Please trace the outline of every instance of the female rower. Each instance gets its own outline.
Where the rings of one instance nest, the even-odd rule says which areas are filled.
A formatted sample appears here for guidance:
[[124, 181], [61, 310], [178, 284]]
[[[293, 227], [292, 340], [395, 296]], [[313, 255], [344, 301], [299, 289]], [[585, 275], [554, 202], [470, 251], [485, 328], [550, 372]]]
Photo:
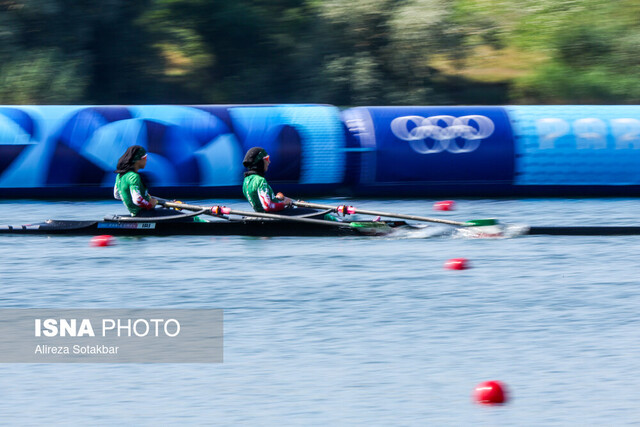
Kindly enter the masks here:
[[140, 217], [152, 217], [176, 215], [176, 211], [163, 208], [156, 209], [157, 199], [149, 195], [144, 181], [138, 171], [145, 168], [147, 161], [147, 152], [142, 146], [134, 145], [127, 149], [118, 161], [116, 171], [117, 175], [114, 190], [114, 197], [118, 200], [122, 201], [131, 214], [131, 216]]
[[275, 194], [267, 182], [264, 176], [268, 169], [270, 164], [270, 159], [269, 155], [263, 147], [253, 147], [247, 152], [243, 161], [243, 165], [248, 169], [244, 174], [244, 178], [242, 190], [245, 196], [255, 211], [259, 212], [276, 213], [280, 215], [312, 217], [315, 214], [322, 218], [329, 220], [334, 220], [333, 216], [327, 215], [314, 209], [302, 208], [295, 208], [291, 199], [285, 196], [280, 192]]
[[287, 208], [292, 206], [292, 200], [284, 195], [280, 192], [275, 194], [267, 182], [264, 176], [270, 164], [270, 157], [264, 148], [260, 147], [252, 147], [246, 154], [243, 161], [243, 165], [248, 169], [244, 174], [244, 178], [242, 190], [245, 196], [253, 208], [257, 212], [279, 212]]

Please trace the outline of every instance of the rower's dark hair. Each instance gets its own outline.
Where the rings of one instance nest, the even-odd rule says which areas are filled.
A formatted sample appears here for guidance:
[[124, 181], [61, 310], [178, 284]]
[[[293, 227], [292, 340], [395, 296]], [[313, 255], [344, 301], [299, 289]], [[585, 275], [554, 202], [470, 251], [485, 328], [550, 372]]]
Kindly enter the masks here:
[[257, 174], [263, 177], [265, 174], [263, 158], [268, 154], [265, 149], [261, 147], [253, 147], [247, 152], [243, 161], [243, 165], [248, 169], [244, 174], [245, 177], [250, 175]]
[[116, 169], [114, 172], [118, 174], [123, 174], [133, 170], [134, 168], [134, 164], [139, 160], [146, 154], [146, 150], [142, 146], [138, 145], [133, 145], [128, 148], [123, 155], [119, 158]]

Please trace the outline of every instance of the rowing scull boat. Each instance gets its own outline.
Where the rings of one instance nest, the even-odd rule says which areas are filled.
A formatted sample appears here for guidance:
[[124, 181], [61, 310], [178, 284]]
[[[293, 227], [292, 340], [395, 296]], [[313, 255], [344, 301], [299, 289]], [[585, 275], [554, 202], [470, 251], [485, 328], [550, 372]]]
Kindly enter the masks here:
[[121, 236], [157, 236], [180, 235], [202, 235], [275, 236], [360, 236], [385, 235], [400, 227], [413, 228], [403, 221], [355, 222], [347, 223], [343, 226], [335, 226], [321, 222], [317, 223], [301, 223], [284, 220], [258, 219], [231, 219], [227, 220], [213, 220], [209, 222], [179, 221], [142, 221], [138, 222], [111, 220], [93, 221], [63, 220], [50, 220], [40, 223], [15, 226], [0, 226], [0, 234], [29, 235], [47, 234], [68, 235], [100, 235], [107, 234]]
[[[208, 222], [166, 221], [151, 221], [137, 222], [110, 220], [87, 220], [49, 220], [39, 223], [14, 226], [0, 226], [0, 235], [98, 235], [109, 234], [119, 236], [167, 236], [171, 235], [252, 236], [272, 237], [277, 236], [323, 236], [328, 237], [351, 236], [374, 236], [387, 235], [397, 230], [415, 230], [425, 226], [415, 226], [402, 221], [372, 221], [352, 222], [345, 226], [339, 227], [323, 224], [294, 223], [280, 220], [242, 218], [244, 219], [215, 220]], [[518, 235], [595, 236], [640, 235], [640, 226], [533, 226], [520, 231]]]

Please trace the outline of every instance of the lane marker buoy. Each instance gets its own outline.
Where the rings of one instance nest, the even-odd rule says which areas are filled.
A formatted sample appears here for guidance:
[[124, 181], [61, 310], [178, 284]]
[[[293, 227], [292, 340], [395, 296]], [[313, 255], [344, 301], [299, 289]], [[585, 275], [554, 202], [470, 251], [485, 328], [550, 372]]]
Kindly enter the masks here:
[[455, 209], [455, 202], [452, 200], [447, 200], [443, 201], [439, 201], [437, 202], [433, 205], [434, 210], [443, 211], [450, 211]]
[[444, 266], [446, 268], [452, 270], [464, 270], [470, 268], [470, 264], [468, 260], [465, 258], [454, 258], [447, 260]]
[[102, 247], [111, 246], [115, 244], [115, 241], [112, 235], [97, 235], [99, 236], [94, 236], [90, 241], [90, 245], [94, 247]]
[[506, 403], [508, 399], [506, 387], [501, 381], [486, 381], [477, 385], [474, 391], [474, 399], [477, 404], [493, 405]]

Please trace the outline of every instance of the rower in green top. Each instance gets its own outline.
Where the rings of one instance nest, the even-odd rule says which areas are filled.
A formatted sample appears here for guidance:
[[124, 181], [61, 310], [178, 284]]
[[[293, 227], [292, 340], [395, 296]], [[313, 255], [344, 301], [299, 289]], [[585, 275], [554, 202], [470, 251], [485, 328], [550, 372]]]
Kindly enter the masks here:
[[280, 215], [295, 216], [301, 216], [332, 221], [339, 220], [332, 215], [313, 209], [295, 207], [292, 200], [280, 192], [275, 194], [265, 178], [265, 174], [267, 171], [271, 162], [270, 157], [264, 148], [260, 147], [252, 147], [246, 154], [242, 164], [248, 169], [244, 174], [244, 178], [242, 190], [244, 195], [256, 212], [276, 213]]
[[244, 195], [256, 212], [281, 212], [292, 205], [292, 200], [285, 196], [280, 192], [275, 194], [265, 178], [265, 174], [270, 166], [270, 159], [269, 155], [263, 147], [252, 147], [246, 154], [242, 164], [248, 169], [244, 174], [244, 178], [242, 190]]
[[[147, 163], [147, 152], [142, 146], [134, 145], [127, 149], [118, 161], [117, 167], [115, 171], [117, 175], [114, 187], [114, 198], [122, 201], [133, 217], [159, 217], [174, 216], [178, 213], [174, 210], [163, 208], [156, 208], [158, 200], [150, 195], [146, 185], [139, 171], [145, 168]], [[189, 220], [199, 220], [197, 218]]]

